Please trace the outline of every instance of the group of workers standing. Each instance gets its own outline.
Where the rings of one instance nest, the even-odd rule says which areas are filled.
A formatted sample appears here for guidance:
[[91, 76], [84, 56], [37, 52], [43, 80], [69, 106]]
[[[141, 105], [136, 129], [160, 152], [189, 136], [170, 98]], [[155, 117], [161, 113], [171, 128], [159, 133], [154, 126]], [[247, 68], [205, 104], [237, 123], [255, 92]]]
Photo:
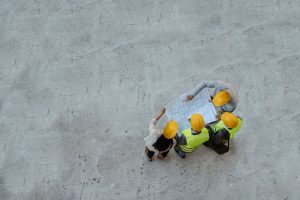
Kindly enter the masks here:
[[229, 141], [234, 138], [235, 134], [241, 128], [243, 121], [241, 118], [231, 113], [237, 108], [238, 97], [236, 88], [232, 84], [221, 81], [204, 81], [197, 86], [185, 99], [187, 101], [192, 100], [203, 88], [213, 88], [211, 95], [211, 100], [218, 113], [216, 117], [217, 120], [208, 124], [205, 124], [203, 116], [199, 113], [194, 113], [189, 119], [191, 127], [182, 131], [181, 135], [178, 134], [178, 123], [172, 120], [167, 123], [163, 130], [159, 130], [156, 125], [158, 121], [164, 114], [166, 110], [165, 107], [161, 109], [160, 113], [151, 120], [149, 126], [149, 135], [144, 139], [146, 147], [145, 148], [145, 152], [149, 160], [151, 162], [156, 151], [158, 153], [157, 158], [160, 159], [164, 159], [172, 148], [174, 143], [174, 138], [176, 141], [174, 148], [175, 152], [182, 158], [185, 158], [187, 153], [192, 153], [200, 146], [203, 144], [212, 149], [220, 155], [229, 151]]

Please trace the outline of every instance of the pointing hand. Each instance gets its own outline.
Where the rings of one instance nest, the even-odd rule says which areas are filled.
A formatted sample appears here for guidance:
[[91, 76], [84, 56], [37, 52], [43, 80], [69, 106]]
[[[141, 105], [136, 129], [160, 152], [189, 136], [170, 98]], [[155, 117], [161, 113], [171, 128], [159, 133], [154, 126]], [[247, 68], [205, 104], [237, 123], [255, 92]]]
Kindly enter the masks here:
[[186, 97], [187, 101], [191, 100], [195, 97], [193, 95], [189, 95]]

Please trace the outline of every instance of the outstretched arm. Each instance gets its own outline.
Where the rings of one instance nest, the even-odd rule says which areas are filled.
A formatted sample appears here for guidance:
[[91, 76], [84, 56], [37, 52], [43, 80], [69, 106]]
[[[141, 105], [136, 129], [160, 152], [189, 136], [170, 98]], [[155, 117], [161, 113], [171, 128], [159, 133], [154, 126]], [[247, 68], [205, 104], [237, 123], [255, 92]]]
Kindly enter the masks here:
[[161, 108], [160, 112], [155, 118], [157, 121], [163, 116], [166, 110], [166, 108], [162, 107], [164, 108]]
[[217, 90], [222, 90], [227, 89], [227, 88], [222, 81], [204, 81], [199, 84], [193, 89], [191, 94], [187, 96], [187, 100], [190, 100], [194, 98], [194, 96], [195, 96], [203, 89], [207, 87], [210, 88], [215, 88], [215, 90], [214, 90], [212, 95], [214, 96], [216, 92], [217, 87], [219, 89]]
[[151, 133], [156, 131], [157, 130], [156, 128], [156, 124], [159, 119], [163, 116], [166, 110], [165, 108], [161, 108], [160, 113], [157, 115], [150, 121], [149, 126], [149, 132]]
[[212, 87], [215, 85], [212, 83], [216, 81], [204, 81], [202, 82], [195, 87], [192, 91], [191, 94], [187, 95], [187, 100], [191, 100], [203, 89], [207, 87]]

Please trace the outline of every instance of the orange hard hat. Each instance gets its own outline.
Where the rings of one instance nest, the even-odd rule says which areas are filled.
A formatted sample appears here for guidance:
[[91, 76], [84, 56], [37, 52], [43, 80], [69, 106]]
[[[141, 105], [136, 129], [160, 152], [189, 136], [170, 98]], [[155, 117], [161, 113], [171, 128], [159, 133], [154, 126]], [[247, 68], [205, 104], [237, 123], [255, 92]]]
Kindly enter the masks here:
[[204, 126], [205, 122], [204, 124], [204, 120], [201, 114], [193, 114], [191, 117], [190, 121], [191, 127], [193, 130], [198, 132], [201, 131], [201, 130]]
[[217, 92], [215, 96], [213, 97], [213, 101], [212, 99], [214, 105], [218, 107], [221, 106], [222, 106], [230, 101], [231, 98], [229, 92], [225, 90], [224, 90]]
[[233, 115], [233, 114], [228, 112], [224, 112], [221, 116], [221, 119], [228, 128], [234, 128], [238, 125], [238, 121], [237, 116]]
[[163, 134], [165, 138], [170, 139], [174, 138], [178, 130], [178, 126], [179, 127], [177, 122], [172, 120], [171, 121], [167, 123], [163, 131]]

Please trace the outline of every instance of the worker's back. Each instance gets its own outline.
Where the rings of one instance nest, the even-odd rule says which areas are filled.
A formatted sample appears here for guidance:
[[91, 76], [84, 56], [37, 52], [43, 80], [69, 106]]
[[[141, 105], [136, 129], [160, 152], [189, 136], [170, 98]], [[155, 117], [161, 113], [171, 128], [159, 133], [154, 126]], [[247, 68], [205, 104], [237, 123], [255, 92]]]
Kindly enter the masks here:
[[182, 132], [186, 139], [186, 145], [179, 145], [182, 150], [187, 153], [190, 153], [196, 150], [200, 145], [209, 140], [209, 134], [207, 129], [206, 128], [202, 128], [200, 133], [193, 134], [191, 128], [189, 128], [183, 131]]

